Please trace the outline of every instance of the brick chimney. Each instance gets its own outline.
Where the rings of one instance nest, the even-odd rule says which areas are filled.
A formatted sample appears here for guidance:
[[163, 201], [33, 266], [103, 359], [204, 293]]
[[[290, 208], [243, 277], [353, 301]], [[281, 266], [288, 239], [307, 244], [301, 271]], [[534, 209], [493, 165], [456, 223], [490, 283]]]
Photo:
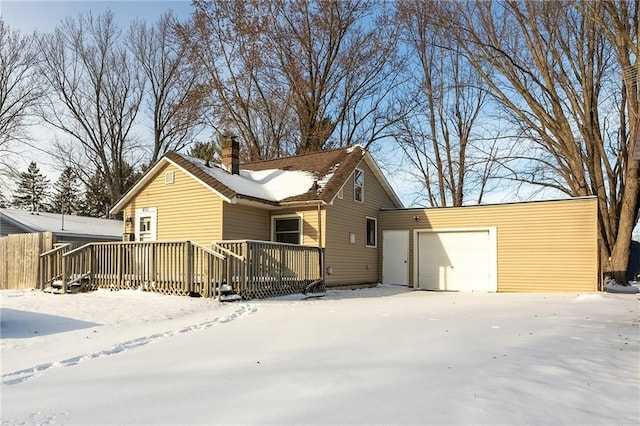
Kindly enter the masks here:
[[235, 175], [239, 174], [239, 168], [240, 164], [239, 155], [239, 142], [236, 136], [226, 130], [221, 137], [221, 154], [222, 166], [230, 173]]

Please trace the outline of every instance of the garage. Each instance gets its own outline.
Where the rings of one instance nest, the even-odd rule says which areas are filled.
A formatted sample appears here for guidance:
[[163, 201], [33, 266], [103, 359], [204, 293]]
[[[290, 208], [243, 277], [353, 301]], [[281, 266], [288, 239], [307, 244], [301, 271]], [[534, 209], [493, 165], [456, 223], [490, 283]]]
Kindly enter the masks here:
[[595, 196], [562, 200], [536, 201], [474, 206], [383, 210], [379, 212], [378, 228], [382, 238], [382, 258], [380, 275], [384, 284], [399, 284], [408, 274], [408, 286], [416, 289], [436, 291], [540, 292], [578, 292], [597, 291], [601, 282], [598, 255], [598, 228], [597, 213], [598, 203]]
[[491, 238], [492, 234], [490, 229], [471, 230], [427, 231], [417, 232], [417, 254], [418, 278], [417, 287], [426, 290], [455, 291], [496, 291], [495, 270], [495, 238]]

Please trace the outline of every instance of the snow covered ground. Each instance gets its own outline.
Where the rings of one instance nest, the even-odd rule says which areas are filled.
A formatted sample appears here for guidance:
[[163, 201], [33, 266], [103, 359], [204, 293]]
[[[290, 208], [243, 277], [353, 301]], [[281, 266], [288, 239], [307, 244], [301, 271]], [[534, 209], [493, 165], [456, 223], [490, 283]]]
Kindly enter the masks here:
[[474, 424], [638, 424], [640, 420], [640, 306], [637, 294], [503, 294], [414, 292], [401, 287], [381, 286], [374, 289], [329, 292], [326, 297], [310, 299], [296, 297], [223, 304], [211, 300], [165, 296], [135, 291], [103, 292], [62, 296], [32, 291], [1, 291], [1, 424]]

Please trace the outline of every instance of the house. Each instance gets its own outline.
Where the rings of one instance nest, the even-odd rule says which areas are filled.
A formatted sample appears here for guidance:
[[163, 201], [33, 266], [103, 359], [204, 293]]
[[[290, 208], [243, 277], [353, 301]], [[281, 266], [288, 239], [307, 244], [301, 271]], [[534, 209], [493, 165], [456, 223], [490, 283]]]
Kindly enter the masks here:
[[140, 241], [190, 240], [209, 247], [213, 241], [244, 240], [259, 240], [319, 247], [324, 249], [325, 285], [333, 286], [379, 283], [381, 271], [378, 235], [378, 215], [381, 210], [403, 208], [402, 203], [369, 153], [358, 146], [258, 162], [240, 164], [238, 142], [234, 137], [223, 140], [221, 164], [214, 164], [175, 152], [166, 153], [111, 209], [110, 214], [124, 213], [124, 239]]
[[69, 242], [80, 243], [98, 241], [119, 241], [122, 237], [122, 221], [72, 215], [62, 215], [57, 213], [37, 212], [6, 208], [0, 208], [0, 238], [12, 234], [51, 232], [58, 243]]

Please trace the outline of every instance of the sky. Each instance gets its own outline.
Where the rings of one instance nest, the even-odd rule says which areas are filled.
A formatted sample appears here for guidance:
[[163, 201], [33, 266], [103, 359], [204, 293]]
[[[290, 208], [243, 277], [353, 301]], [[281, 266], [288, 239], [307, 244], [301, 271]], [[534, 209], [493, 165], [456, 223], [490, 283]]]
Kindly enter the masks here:
[[[0, 16], [10, 28], [26, 33], [38, 32], [43, 33], [52, 31], [65, 17], [73, 17], [82, 13], [100, 14], [110, 9], [121, 29], [125, 29], [136, 20], [155, 21], [163, 14], [171, 10], [179, 19], [189, 19], [192, 9], [190, 0], [157, 1], [140, 0], [136, 1], [122, 0], [100, 1], [87, 0], [83, 1], [57, 1], [43, 0], [39, 1], [21, 0], [0, 0]], [[21, 146], [16, 168], [25, 171], [31, 161], [36, 161], [42, 173], [49, 179], [51, 184], [55, 183], [61, 173], [60, 166], [47, 156], [37, 149]], [[28, 131], [31, 138], [36, 146], [45, 144], [51, 139], [52, 131], [41, 126], [30, 126]], [[146, 131], [138, 129], [142, 134]]]
[[9, 26], [28, 33], [33, 31], [48, 32], [52, 30], [66, 17], [88, 12], [99, 14], [110, 8], [119, 24], [126, 28], [130, 22], [139, 19], [145, 19], [149, 21], [154, 21], [167, 11], [172, 10], [179, 18], [188, 18], [191, 11], [191, 4], [190, 0], [154, 1], [140, 0], [136, 1], [124, 0], [98, 1], [89, 0], [79, 1], [55, 1], [43, 0], [39, 1], [21, 0], [0, 0], [0, 14]]
[[1, 411], [3, 424], [190, 424], [296, 424], [440, 424], [528, 424], [587, 424], [592, 425], [637, 424], [640, 414], [640, 352], [638, 299], [635, 295], [599, 293], [574, 294], [470, 293], [412, 291], [405, 287], [384, 285], [371, 289], [328, 291], [325, 297], [305, 299], [299, 296], [221, 304], [211, 299], [160, 295], [134, 290], [55, 295], [29, 290], [0, 290]]

